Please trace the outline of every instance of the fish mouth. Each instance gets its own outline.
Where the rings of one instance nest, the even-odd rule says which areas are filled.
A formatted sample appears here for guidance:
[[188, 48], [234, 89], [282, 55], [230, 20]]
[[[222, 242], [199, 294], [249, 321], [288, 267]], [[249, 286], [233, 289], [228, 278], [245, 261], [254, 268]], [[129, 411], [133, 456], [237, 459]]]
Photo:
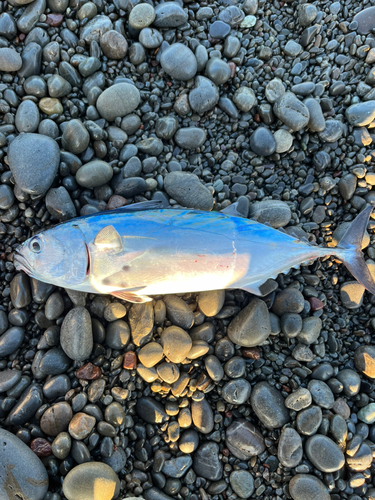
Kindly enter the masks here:
[[14, 253], [13, 260], [16, 270], [23, 271], [29, 275], [33, 274], [30, 266], [25, 258], [19, 250], [18, 248], [17, 248]]

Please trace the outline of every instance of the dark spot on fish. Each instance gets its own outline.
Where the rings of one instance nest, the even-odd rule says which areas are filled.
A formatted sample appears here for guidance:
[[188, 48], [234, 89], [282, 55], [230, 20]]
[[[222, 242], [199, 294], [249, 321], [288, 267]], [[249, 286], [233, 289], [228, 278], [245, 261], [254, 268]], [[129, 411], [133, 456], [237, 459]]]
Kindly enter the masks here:
[[126, 265], [122, 267], [122, 270], [125, 271], [129, 271], [130, 270], [130, 266], [128, 265]]
[[86, 275], [89, 275], [90, 271], [90, 255], [88, 247], [86, 243], [85, 243], [87, 258], [87, 262]]

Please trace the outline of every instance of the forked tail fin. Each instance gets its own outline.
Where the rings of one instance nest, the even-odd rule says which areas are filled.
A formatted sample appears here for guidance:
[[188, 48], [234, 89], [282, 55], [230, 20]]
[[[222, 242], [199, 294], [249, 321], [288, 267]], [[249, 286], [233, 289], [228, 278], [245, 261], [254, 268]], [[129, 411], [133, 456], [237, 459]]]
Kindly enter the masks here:
[[366, 230], [373, 207], [368, 205], [355, 219], [347, 230], [337, 246], [334, 250], [335, 255], [342, 260], [344, 264], [354, 277], [370, 292], [375, 295], [375, 282], [365, 262], [361, 249], [363, 236]]

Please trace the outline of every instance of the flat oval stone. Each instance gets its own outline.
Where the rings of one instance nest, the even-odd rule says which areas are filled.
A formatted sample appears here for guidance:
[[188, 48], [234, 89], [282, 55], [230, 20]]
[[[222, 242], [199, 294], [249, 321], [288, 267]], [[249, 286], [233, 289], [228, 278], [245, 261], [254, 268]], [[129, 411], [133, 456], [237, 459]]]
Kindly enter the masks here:
[[259, 430], [251, 423], [244, 419], [237, 419], [226, 429], [226, 444], [230, 452], [237, 458], [241, 460], [247, 460], [254, 456], [260, 455], [266, 448], [263, 436]]
[[108, 121], [114, 121], [116, 117], [122, 117], [131, 113], [137, 108], [140, 101], [140, 94], [138, 90], [134, 85], [127, 83], [118, 83], [106, 89], [99, 97], [96, 103], [97, 109], [101, 116]]
[[96, 462], [92, 461], [87, 463], [83, 463], [76, 466], [67, 474], [63, 482], [63, 492], [68, 500], [85, 500], [89, 499], [96, 500], [111, 500], [118, 497], [120, 489], [120, 482], [117, 475], [111, 467], [101, 462]]
[[95, 426], [96, 422], [95, 417], [82, 412], [80, 412], [75, 414], [73, 418], [70, 420], [68, 430], [69, 428], [69, 433], [74, 439], [78, 440], [82, 440], [89, 436], [89, 435]]
[[0, 428], [0, 440], [1, 444], [0, 451], [0, 490], [4, 499], [16, 498], [32, 500], [43, 500], [48, 490], [49, 480], [47, 472], [42, 462], [30, 448], [20, 439], [6, 430]]
[[210, 433], [213, 429], [214, 425], [214, 417], [213, 412], [210, 405], [204, 397], [201, 401], [193, 401], [191, 406], [191, 410], [193, 422], [196, 427], [201, 434], [206, 434]]
[[19, 327], [11, 327], [3, 333], [0, 337], [0, 358], [4, 358], [8, 356], [17, 350], [22, 344], [25, 336], [25, 332], [23, 328]]
[[61, 327], [60, 338], [61, 347], [70, 358], [76, 361], [87, 359], [90, 355], [93, 347], [93, 340], [91, 318], [89, 312], [83, 307], [76, 307], [71, 309], [65, 317]]
[[249, 143], [252, 151], [259, 156], [270, 156], [275, 152], [276, 148], [276, 143], [273, 135], [270, 130], [264, 127], [258, 127], [253, 133], [250, 137]]
[[28, 133], [36, 132], [40, 121], [40, 116], [38, 108], [34, 102], [30, 100], [24, 100], [19, 106], [16, 113], [15, 122], [18, 131]]
[[79, 154], [86, 150], [89, 144], [90, 140], [89, 133], [84, 125], [81, 120], [77, 119], [69, 120], [64, 129], [62, 137], [62, 144], [63, 148], [70, 152], [75, 154]]
[[248, 471], [244, 470], [234, 470], [230, 475], [230, 483], [231, 487], [238, 497], [246, 499], [251, 497], [255, 489], [253, 476]]
[[325, 382], [318, 380], [311, 380], [308, 385], [308, 389], [311, 393], [314, 403], [325, 409], [331, 409], [334, 404], [334, 397], [332, 392], [329, 386]]
[[14, 72], [19, 70], [22, 66], [22, 59], [19, 53], [13, 49], [5, 47], [1, 47], [0, 50], [0, 71], [8, 73], [9, 72]]
[[155, 13], [156, 17], [153, 23], [156, 27], [161, 28], [175, 28], [182, 25], [187, 21], [188, 17], [187, 13], [183, 10], [179, 3], [170, 1], [172, 2], [165, 2], [158, 4], [155, 8]]
[[290, 480], [289, 485], [289, 490], [290, 494], [294, 500], [332, 500], [324, 484], [315, 476], [308, 474], [297, 474]]
[[306, 440], [305, 449], [306, 455], [316, 468], [325, 473], [334, 472], [342, 468], [345, 463], [345, 457], [338, 445], [325, 435], [317, 434]]
[[312, 435], [316, 433], [319, 428], [322, 421], [322, 409], [318, 406], [311, 406], [298, 413], [296, 422], [298, 431], [302, 434], [307, 435]]
[[164, 354], [171, 362], [175, 363], [179, 363], [183, 361], [186, 357], [190, 350], [192, 345], [192, 341], [190, 335], [181, 328], [177, 326], [172, 326], [165, 329], [161, 335], [160, 339]]
[[154, 20], [156, 15], [155, 10], [152, 6], [146, 3], [140, 3], [142, 4], [135, 5], [130, 12], [129, 17], [129, 23], [133, 28], [138, 29], [142, 29], [152, 24]]
[[283, 396], [278, 390], [266, 382], [263, 381], [256, 384], [253, 388], [250, 401], [253, 410], [266, 428], [271, 429], [279, 428], [286, 424], [290, 419], [288, 410], [286, 409]]
[[201, 292], [198, 297], [198, 304], [199, 308], [203, 314], [207, 317], [213, 317], [220, 312], [224, 304], [225, 298], [225, 290], [212, 290], [214, 291]]
[[180, 43], [175, 43], [163, 51], [160, 59], [160, 63], [164, 71], [173, 78], [177, 80], [187, 81], [194, 77], [197, 71], [197, 62], [193, 52], [186, 46]]
[[375, 101], [370, 100], [363, 102], [354, 104], [348, 107], [345, 112], [346, 117], [350, 125], [358, 127], [369, 125], [375, 118]]
[[56, 141], [49, 137], [38, 134], [30, 133], [23, 133], [16, 137], [9, 145], [7, 154], [9, 165], [17, 185], [24, 192], [37, 196], [43, 195], [50, 187], [56, 175], [60, 161], [60, 152], [59, 147]]
[[163, 359], [163, 348], [159, 343], [155, 342], [151, 342], [142, 347], [138, 354], [138, 358], [145, 367], [150, 368], [154, 366]]
[[113, 173], [112, 167], [108, 163], [104, 161], [98, 160], [94, 160], [88, 163], [87, 163], [81, 167], [78, 171], [76, 175], [76, 180], [78, 184], [84, 187], [89, 188], [93, 188], [101, 186], [107, 183], [112, 179]]
[[100, 40], [100, 36], [112, 29], [112, 23], [109, 17], [102, 15], [97, 15], [92, 19], [85, 24], [81, 29], [80, 34], [80, 39], [84, 39], [87, 44], [89, 44], [94, 41], [99, 42]]
[[205, 71], [207, 76], [217, 85], [221, 85], [227, 82], [230, 78], [231, 74], [231, 70], [229, 65], [223, 60], [219, 58], [212, 57], [207, 62]]
[[274, 105], [273, 110], [277, 117], [286, 125], [291, 129], [295, 131], [298, 131], [306, 127], [309, 122], [310, 116], [308, 108], [300, 101], [297, 98], [292, 92], [286, 92], [276, 101]]
[[206, 131], [204, 129], [197, 127], [187, 127], [178, 129], [174, 137], [175, 142], [183, 149], [195, 149], [203, 145], [206, 139], [207, 135]]

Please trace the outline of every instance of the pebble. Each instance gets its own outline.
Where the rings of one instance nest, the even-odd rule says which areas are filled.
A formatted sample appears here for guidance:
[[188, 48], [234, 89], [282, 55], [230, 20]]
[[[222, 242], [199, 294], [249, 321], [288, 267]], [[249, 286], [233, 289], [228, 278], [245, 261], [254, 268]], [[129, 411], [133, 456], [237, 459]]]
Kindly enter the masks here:
[[100, 462], [93, 461], [86, 463], [80, 464], [73, 468], [66, 476], [63, 483], [63, 492], [68, 500], [85, 500], [89, 498], [96, 500], [112, 500], [118, 496], [120, 489], [120, 482], [117, 475], [110, 466]]
[[285, 407], [284, 399], [279, 391], [266, 382], [259, 382], [253, 387], [251, 395], [250, 403], [253, 410], [263, 425], [269, 429], [279, 428], [286, 424], [289, 420], [289, 413]]
[[0, 438], [1, 442], [0, 455], [0, 488], [7, 496], [14, 493], [14, 498], [19, 497], [19, 498], [26, 497], [31, 500], [40, 500], [44, 499], [49, 487], [49, 480], [47, 472], [41, 460], [30, 449], [24, 442], [13, 434], [4, 429], [0, 429]]
[[290, 150], [291, 146], [292, 148], [294, 138], [293, 137], [287, 130], [283, 129], [278, 129], [273, 135], [273, 136], [275, 143], [275, 149], [276, 153], [284, 153]]
[[[253, 203], [250, 207], [249, 217], [261, 223], [267, 223], [276, 229], [286, 226], [289, 222], [291, 218], [291, 213], [290, 209], [286, 203], [280, 201], [274, 200], [266, 200], [262, 201]], [[283, 311], [286, 312], [301, 312], [299, 311]]]
[[289, 490], [290, 494], [294, 500], [313, 500], [317, 499], [322, 500], [331, 500], [331, 497], [322, 481], [313, 475], [307, 474], [296, 474], [291, 480], [289, 484]]
[[36, 412], [40, 407], [42, 403], [43, 399], [43, 394], [42, 389], [40, 385], [35, 383], [35, 384], [30, 385], [21, 393], [19, 398], [15, 405], [12, 409], [8, 415], [7, 420], [11, 425], [22, 425], [29, 421], [29, 420], [33, 418]]
[[149, 397], [143, 397], [137, 400], [136, 409], [137, 414], [142, 418], [145, 422], [153, 424], [158, 423], [162, 423], [168, 420], [168, 416], [165, 412], [164, 406], [153, 398]]
[[100, 46], [105, 56], [109, 59], [119, 60], [124, 58], [127, 52], [128, 48], [128, 43], [124, 36], [120, 33], [114, 30], [110, 30], [100, 35]]
[[192, 421], [200, 433], [204, 434], [209, 434], [213, 430], [214, 426], [214, 418], [212, 410], [209, 404], [205, 398], [200, 399], [202, 400], [197, 401], [193, 401], [191, 408]]
[[272, 133], [268, 129], [264, 127], [258, 127], [255, 131], [250, 137], [249, 143], [252, 151], [259, 156], [270, 156], [275, 152], [276, 148], [276, 143]]
[[67, 402], [58, 402], [50, 407], [44, 412], [40, 421], [40, 426], [43, 432], [48, 436], [58, 436], [62, 432], [67, 431], [70, 421], [72, 420], [73, 414], [72, 410], [70, 406]]
[[129, 23], [133, 28], [137, 29], [141, 29], [147, 27], [153, 23], [156, 15], [155, 10], [152, 6], [146, 3], [140, 3], [142, 4], [135, 5], [130, 12], [129, 19]]
[[35, 103], [29, 100], [25, 100], [18, 107], [15, 119], [15, 123], [18, 131], [28, 133], [36, 132], [40, 121], [40, 116], [39, 111]]
[[[197, 61], [192, 51], [184, 45], [180, 43], [174, 43], [162, 52], [160, 61], [162, 68], [168, 75], [177, 80], [186, 81], [194, 77], [197, 71]], [[184, 61], [183, 65], [179, 64], [179, 61]]]
[[317, 317], [311, 316], [303, 319], [302, 324], [302, 328], [300, 332], [296, 336], [299, 342], [304, 344], [309, 345], [315, 342], [319, 338], [322, 328], [322, 323], [321, 319]]
[[65, 317], [62, 323], [60, 337], [61, 346], [65, 353], [73, 360], [78, 361], [87, 359], [91, 354], [93, 347], [93, 342], [91, 318], [89, 312], [83, 307], [79, 306], [71, 309]]
[[351, 369], [344, 369], [339, 371], [336, 377], [343, 385], [344, 393], [347, 397], [351, 397], [355, 396], [359, 393], [361, 381], [360, 377], [357, 372]]
[[114, 121], [116, 117], [122, 117], [131, 113], [137, 108], [140, 102], [140, 94], [138, 90], [134, 85], [127, 83], [119, 83], [114, 85], [113, 85], [102, 92], [98, 98], [96, 105], [100, 116], [108, 121]]
[[183, 128], [178, 129], [174, 137], [177, 144], [183, 149], [195, 149], [203, 145], [206, 139], [206, 134], [205, 130], [197, 127], [189, 127]]
[[234, 421], [226, 430], [226, 444], [230, 452], [237, 458], [241, 460], [247, 460], [262, 453], [265, 449], [264, 439], [260, 431], [251, 423], [245, 419], [241, 418]]
[[194, 322], [194, 316], [192, 311], [188, 305], [179, 297], [175, 295], [166, 295], [164, 298], [164, 302], [166, 306], [166, 313], [169, 320], [175, 325], [181, 328], [186, 330], [191, 328]]
[[167, 193], [183, 207], [192, 208], [199, 210], [211, 210], [213, 205], [213, 199], [212, 192], [205, 186], [201, 182], [198, 177], [194, 174], [183, 172], [175, 171], [167, 174], [164, 179], [164, 186]]
[[178, 2], [171, 1], [159, 4], [155, 7], [155, 19], [153, 23], [156, 27], [161, 28], [174, 28], [178, 27], [182, 25], [187, 21], [188, 17], [187, 13], [183, 9]]
[[294, 131], [299, 131], [308, 125], [310, 117], [309, 111], [305, 104], [298, 100], [296, 96], [291, 92], [285, 92], [282, 96], [278, 98], [274, 105], [273, 110], [276, 116], [287, 126]]
[[241, 87], [236, 90], [233, 96], [233, 101], [239, 110], [246, 112], [250, 111], [255, 105], [257, 101], [254, 91], [248, 87]]
[[375, 105], [374, 101], [367, 101], [353, 104], [346, 109], [345, 114], [349, 124], [353, 126], [360, 127], [368, 125], [374, 120], [375, 116]]
[[212, 380], [215, 382], [219, 382], [223, 379], [224, 375], [224, 370], [222, 366], [222, 365], [217, 357], [213, 355], [210, 355], [205, 357], [205, 365], [207, 372]]
[[25, 333], [24, 329], [20, 327], [14, 327], [10, 328], [3, 333], [0, 337], [0, 358], [3, 358], [17, 351], [24, 341]]
[[107, 162], [99, 160], [94, 160], [88, 163], [87, 163], [81, 167], [78, 171], [76, 175], [76, 180], [78, 184], [84, 187], [89, 188], [93, 188], [101, 186], [107, 183], [111, 180], [113, 175], [113, 171], [111, 167]]
[[163, 464], [162, 472], [169, 477], [178, 478], [182, 477], [187, 471], [193, 462], [192, 458], [188, 455], [184, 455], [165, 461], [164, 466]]
[[230, 66], [226, 62], [221, 59], [216, 57], [213, 57], [208, 60], [205, 69], [207, 77], [213, 81], [215, 85], [221, 85], [225, 83], [230, 79], [231, 71]]
[[307, 439], [305, 446], [305, 451], [308, 458], [316, 468], [325, 473], [334, 472], [342, 468], [345, 463], [344, 455], [337, 444], [325, 435], [317, 434]]
[[58, 145], [56, 141], [49, 137], [32, 133], [24, 133], [15, 138], [10, 144], [8, 150], [8, 159], [9, 165], [17, 185], [24, 192], [37, 196], [44, 195], [51, 185], [56, 175], [60, 160], [60, 154]]
[[255, 488], [253, 476], [246, 470], [236, 470], [230, 473], [229, 479], [231, 487], [235, 493], [239, 498], [249, 498], [253, 493]]
[[215, 290], [213, 291], [201, 292], [198, 297], [198, 304], [199, 308], [203, 314], [207, 317], [213, 317], [217, 315], [221, 310], [224, 304], [225, 298], [225, 290]]
[[192, 110], [200, 114], [202, 114], [214, 108], [219, 101], [220, 94], [219, 93], [219, 89], [214, 82], [207, 78], [203, 76], [196, 76], [194, 83], [194, 87], [190, 90], [188, 98], [189, 103]]
[[193, 468], [196, 473], [200, 476], [211, 481], [219, 481], [222, 477], [223, 469], [223, 465], [219, 457], [219, 447], [217, 443], [211, 442], [206, 442], [201, 445], [195, 453], [193, 459]]
[[325, 409], [332, 409], [334, 402], [334, 397], [332, 392], [329, 386], [325, 382], [318, 380], [311, 380], [308, 384], [308, 389], [311, 393], [314, 403]]
[[370, 424], [371, 424], [375, 422], [375, 403], [371, 403], [367, 405], [360, 409], [357, 415], [359, 420], [365, 423]]
[[13, 49], [5, 47], [1, 47], [0, 50], [0, 71], [6, 72], [6, 73], [18, 71], [22, 66], [22, 60], [20, 54]]
[[285, 400], [285, 404], [286, 408], [296, 411], [299, 411], [305, 408], [309, 407], [312, 402], [312, 397], [310, 392], [308, 389], [301, 387], [289, 395]]
[[245, 403], [249, 399], [251, 391], [251, 387], [248, 381], [244, 379], [240, 378], [228, 382], [223, 386], [222, 391], [222, 398], [229, 403], [235, 405], [240, 405]]
[[0, 393], [3, 393], [7, 391], [13, 387], [21, 380], [21, 376], [22, 374], [20, 371], [16, 370], [12, 370], [8, 369], [10, 370], [2, 370], [0, 373]]
[[152, 305], [150, 302], [140, 304], [133, 304], [128, 314], [129, 324], [131, 332], [131, 336], [134, 344], [141, 347], [145, 344], [151, 340], [154, 323], [154, 313]]
[[354, 354], [354, 361], [356, 369], [363, 374], [370, 378], [375, 378], [375, 347], [370, 345], [368, 346], [361, 346], [357, 348]]
[[261, 299], [254, 298], [249, 303], [231, 322], [228, 327], [228, 336], [232, 342], [244, 347], [251, 347], [259, 345], [267, 339], [271, 332], [271, 328], [269, 314], [267, 307]]
[[89, 133], [84, 125], [80, 119], [74, 119], [67, 122], [62, 135], [62, 144], [64, 148], [74, 154], [79, 154], [86, 150], [86, 149], [89, 144], [90, 138]]
[[299, 434], [294, 428], [290, 427], [285, 427], [281, 432], [278, 447], [278, 458], [281, 464], [285, 467], [292, 468], [297, 467], [300, 463], [302, 459], [303, 453], [302, 440]]

